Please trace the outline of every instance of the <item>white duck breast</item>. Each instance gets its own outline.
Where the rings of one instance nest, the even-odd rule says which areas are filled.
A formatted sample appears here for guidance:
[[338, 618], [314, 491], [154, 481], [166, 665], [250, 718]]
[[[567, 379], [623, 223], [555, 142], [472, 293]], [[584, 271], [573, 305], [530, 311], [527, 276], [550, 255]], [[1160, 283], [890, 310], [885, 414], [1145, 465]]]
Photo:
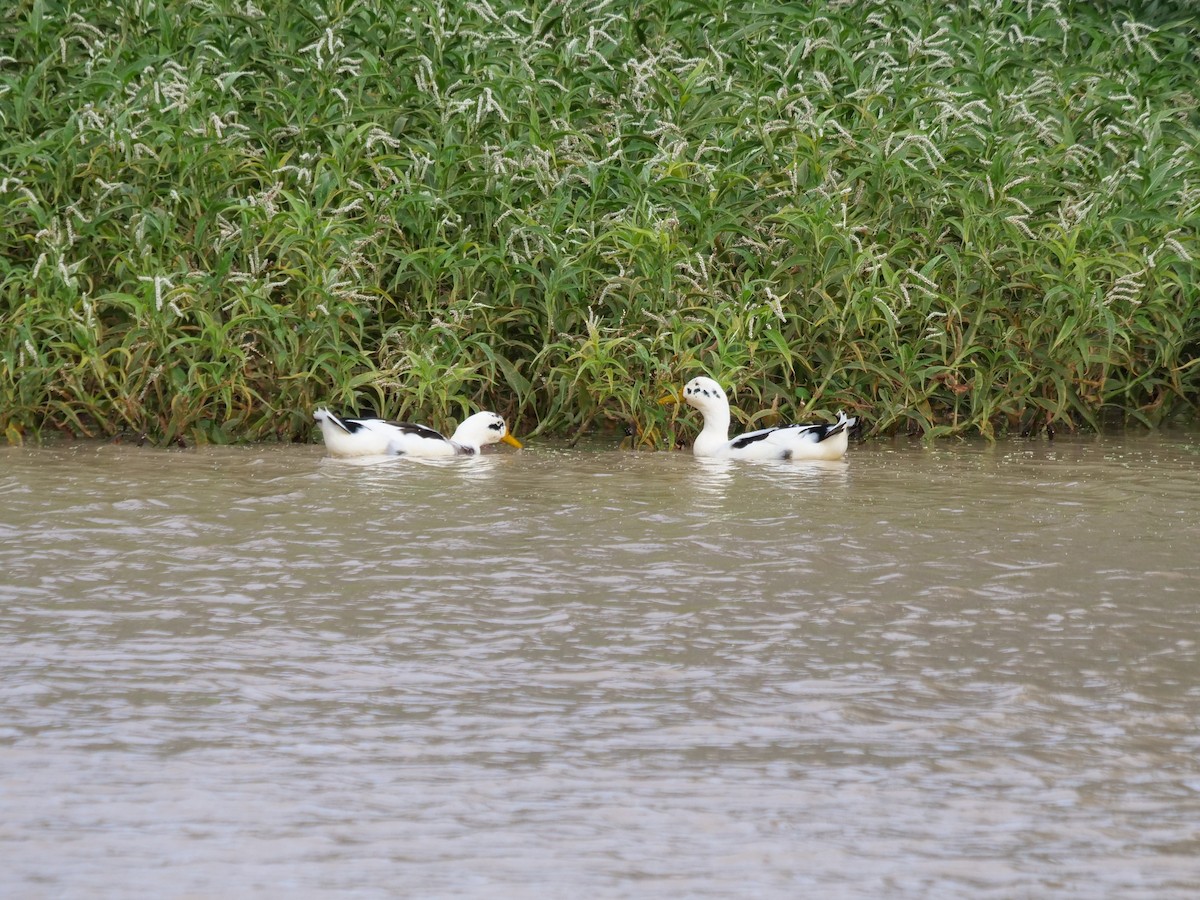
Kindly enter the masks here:
[[730, 413], [728, 401], [724, 391], [713, 379], [701, 376], [690, 381], [682, 391], [683, 400], [700, 411], [705, 423], [692, 448], [695, 456], [753, 460], [837, 460], [844, 455], [848, 446], [848, 431], [858, 421], [840, 412], [837, 422], [830, 424], [796, 424], [758, 430], [729, 439]]
[[476, 454], [486, 445], [502, 441], [517, 447], [522, 445], [509, 435], [502, 417], [492, 412], [481, 412], [469, 417], [460, 424], [450, 439], [426, 426], [409, 423], [396, 423], [377, 418], [340, 417], [324, 408], [314, 411], [314, 418], [320, 426], [327, 451], [332, 456], [343, 458], [378, 456], [409, 456], [425, 458], [445, 457]]

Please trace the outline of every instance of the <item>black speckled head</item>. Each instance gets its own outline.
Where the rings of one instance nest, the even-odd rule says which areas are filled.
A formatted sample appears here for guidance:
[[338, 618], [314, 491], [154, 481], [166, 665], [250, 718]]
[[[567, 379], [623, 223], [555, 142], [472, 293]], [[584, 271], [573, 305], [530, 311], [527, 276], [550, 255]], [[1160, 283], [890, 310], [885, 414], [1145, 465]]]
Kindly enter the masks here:
[[455, 443], [476, 452], [482, 447], [506, 439], [507, 429], [503, 418], [494, 412], [480, 412], [469, 417], [461, 423], [452, 438]]
[[689, 381], [683, 390], [683, 398], [686, 403], [702, 411], [707, 408], [716, 409], [729, 406], [725, 392], [717, 382], [710, 378], [704, 376], [700, 376]]

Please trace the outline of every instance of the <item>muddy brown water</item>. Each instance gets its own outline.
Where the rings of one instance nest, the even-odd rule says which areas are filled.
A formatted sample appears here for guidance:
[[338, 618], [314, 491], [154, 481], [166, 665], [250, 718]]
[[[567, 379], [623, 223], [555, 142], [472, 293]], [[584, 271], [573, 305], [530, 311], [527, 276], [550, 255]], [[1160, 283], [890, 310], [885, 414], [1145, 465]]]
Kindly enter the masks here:
[[843, 464], [718, 464], [688, 456], [530, 447], [463, 461], [361, 465], [326, 461], [319, 446], [158, 451], [111, 445], [0, 449], [0, 895], [8, 897], [478, 897], [1195, 898], [1200, 883], [1200, 435], [1072, 436], [1033, 442], [859, 445]]

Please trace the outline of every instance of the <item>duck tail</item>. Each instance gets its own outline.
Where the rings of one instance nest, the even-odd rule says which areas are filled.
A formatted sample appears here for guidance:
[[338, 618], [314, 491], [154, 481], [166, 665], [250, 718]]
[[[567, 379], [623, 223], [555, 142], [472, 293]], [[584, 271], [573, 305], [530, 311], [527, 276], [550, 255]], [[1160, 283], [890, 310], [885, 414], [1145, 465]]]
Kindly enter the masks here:
[[843, 431], [848, 431], [857, 424], [857, 418], [847, 416], [844, 411], [839, 411], [837, 422], [831, 427], [826, 437], [834, 435]]
[[343, 420], [325, 408], [319, 408], [314, 411], [313, 416], [315, 421], [323, 425], [327, 423], [331, 424], [348, 434], [352, 431]]

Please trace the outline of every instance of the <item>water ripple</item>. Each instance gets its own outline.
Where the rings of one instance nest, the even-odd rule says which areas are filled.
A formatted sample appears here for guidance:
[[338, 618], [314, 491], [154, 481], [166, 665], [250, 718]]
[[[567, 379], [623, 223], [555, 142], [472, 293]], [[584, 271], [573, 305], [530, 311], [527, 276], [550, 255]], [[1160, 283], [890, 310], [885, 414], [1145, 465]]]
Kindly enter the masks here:
[[421, 896], [961, 897], [1192, 897], [1200, 880], [1200, 692], [1195, 688], [1200, 481], [1190, 445], [1166, 439], [1076, 439], [1047, 444], [861, 449], [837, 466], [703, 464], [687, 456], [532, 450], [429, 465], [328, 463], [311, 447], [161, 453], [107, 446], [2, 451], [0, 549], [0, 760], [14, 777], [0, 796], [1, 891], [15, 896], [208, 894], [237, 889], [391, 896], [396, 884], [419, 885]]

